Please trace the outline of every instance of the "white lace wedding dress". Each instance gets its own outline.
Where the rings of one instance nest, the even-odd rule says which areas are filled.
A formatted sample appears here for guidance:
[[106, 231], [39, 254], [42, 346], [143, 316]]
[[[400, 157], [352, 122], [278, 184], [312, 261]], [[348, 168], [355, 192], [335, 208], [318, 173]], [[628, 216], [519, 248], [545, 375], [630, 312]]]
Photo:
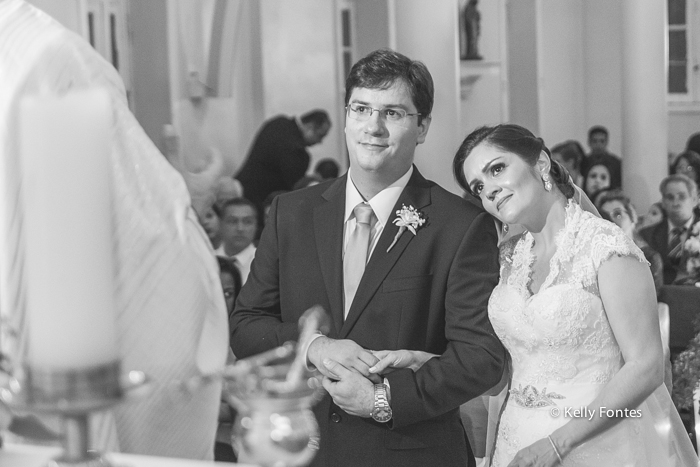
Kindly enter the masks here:
[[[614, 225], [582, 210], [575, 202], [568, 202], [565, 226], [556, 237], [557, 249], [550, 262], [550, 273], [534, 296], [529, 288], [531, 274], [533, 237], [527, 232], [508, 241], [501, 248], [501, 278], [490, 299], [489, 315], [495, 331], [512, 356], [512, 376], [509, 396], [500, 417], [492, 466], [506, 466], [519, 450], [547, 436], [575, 416], [589, 416], [582, 411], [600, 392], [622, 366], [623, 360], [603, 307], [597, 283], [597, 271], [601, 264], [613, 255], [630, 256], [645, 262], [644, 255], [628, 237]], [[564, 466], [654, 466], [697, 466], [698, 460], [663, 384], [640, 407], [612, 428], [576, 448], [564, 458]]]

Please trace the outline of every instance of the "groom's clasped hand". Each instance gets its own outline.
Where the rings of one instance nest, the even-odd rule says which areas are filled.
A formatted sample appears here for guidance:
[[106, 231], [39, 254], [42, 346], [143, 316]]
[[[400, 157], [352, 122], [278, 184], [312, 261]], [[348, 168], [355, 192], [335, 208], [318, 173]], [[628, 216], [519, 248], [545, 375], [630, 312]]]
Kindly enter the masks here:
[[318, 368], [323, 377], [322, 384], [337, 405], [349, 414], [369, 418], [374, 404], [374, 384], [383, 382], [378, 374], [370, 372], [370, 368], [376, 365], [380, 360], [371, 353], [350, 339], [333, 339], [325, 337], [319, 337], [309, 346], [308, 355], [309, 362]]

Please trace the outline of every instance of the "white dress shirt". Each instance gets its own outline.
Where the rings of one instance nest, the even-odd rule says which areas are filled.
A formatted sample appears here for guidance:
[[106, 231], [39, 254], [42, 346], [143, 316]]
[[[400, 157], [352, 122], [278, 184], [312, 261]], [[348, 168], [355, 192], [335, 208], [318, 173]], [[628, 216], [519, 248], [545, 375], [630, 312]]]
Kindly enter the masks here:
[[249, 275], [252, 262], [254, 258], [256, 250], [256, 246], [252, 243], [235, 255], [231, 256], [226, 254], [223, 244], [215, 250], [215, 255], [229, 258], [235, 260], [235, 264], [241, 275], [241, 285], [245, 284]]
[[[371, 231], [369, 252], [367, 260], [368, 262], [386, 225], [392, 221], [393, 209], [399, 197], [405, 188], [413, 172], [413, 167], [412, 165], [406, 173], [389, 186], [378, 193], [371, 200], [365, 201], [359, 192], [352, 181], [352, 169], [349, 170], [346, 182], [346, 194], [344, 224], [343, 257], [344, 257], [345, 249], [350, 235], [356, 227], [357, 223], [354, 216], [353, 211], [356, 205], [366, 201], [372, 208], [377, 220]], [[308, 343], [302, 351], [306, 355], [308, 352], [308, 348], [315, 339], [323, 335], [319, 333], [310, 338]], [[310, 364], [307, 354], [306, 362], [307, 368], [312, 369], [314, 366]]]
[[368, 201], [364, 200], [352, 181], [352, 168], [349, 172], [346, 185], [346, 202], [345, 202], [343, 256], [350, 236], [357, 225], [353, 212], [354, 208], [359, 204], [365, 202], [371, 206], [376, 217], [377, 221], [372, 228], [367, 260], [368, 262], [384, 229], [387, 224], [392, 222], [393, 209], [400, 196], [407, 184], [413, 172], [413, 166], [411, 166], [407, 172], [392, 184], [378, 193]]

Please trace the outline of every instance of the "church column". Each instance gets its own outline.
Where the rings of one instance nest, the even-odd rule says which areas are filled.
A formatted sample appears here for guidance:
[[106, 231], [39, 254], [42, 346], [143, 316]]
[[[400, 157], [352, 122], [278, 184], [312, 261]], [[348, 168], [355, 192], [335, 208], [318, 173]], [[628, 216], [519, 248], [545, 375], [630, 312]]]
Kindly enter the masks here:
[[661, 198], [658, 189], [660, 181], [667, 175], [667, 143], [666, 66], [666, 2], [655, 0], [623, 0], [622, 17], [622, 126], [623, 187], [640, 213], [645, 213], [650, 205]]
[[432, 123], [425, 143], [417, 147], [415, 162], [422, 174], [447, 189], [456, 193], [461, 193], [451, 174], [452, 159], [457, 148], [466, 134], [460, 128], [459, 60], [458, 41], [458, 2], [454, 0], [435, 0], [428, 2], [421, 0], [402, 0], [393, 5], [393, 0], [388, 3], [390, 43], [395, 50], [413, 59], [423, 61], [428, 68], [434, 80], [435, 94]]

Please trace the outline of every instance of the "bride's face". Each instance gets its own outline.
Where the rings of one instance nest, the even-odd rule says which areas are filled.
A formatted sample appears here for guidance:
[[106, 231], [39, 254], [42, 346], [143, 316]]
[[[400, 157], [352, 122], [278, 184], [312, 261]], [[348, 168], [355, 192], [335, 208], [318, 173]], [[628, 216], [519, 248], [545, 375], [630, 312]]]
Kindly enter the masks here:
[[542, 179], [533, 166], [529, 164], [517, 154], [506, 152], [487, 144], [482, 143], [475, 147], [465, 161], [463, 169], [472, 193], [481, 198], [485, 210], [506, 224], [522, 224], [528, 209], [535, 206], [543, 191]]

